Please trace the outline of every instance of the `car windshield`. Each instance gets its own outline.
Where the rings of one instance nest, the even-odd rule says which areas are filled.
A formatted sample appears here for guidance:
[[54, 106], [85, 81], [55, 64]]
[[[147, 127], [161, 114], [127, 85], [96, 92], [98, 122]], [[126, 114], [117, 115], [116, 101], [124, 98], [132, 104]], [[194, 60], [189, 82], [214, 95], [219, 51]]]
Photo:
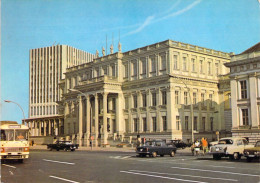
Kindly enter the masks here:
[[18, 141], [24, 141], [28, 140], [28, 130], [15, 130], [15, 140]]
[[229, 139], [224, 139], [220, 140], [218, 144], [233, 144], [233, 140]]
[[13, 141], [14, 139], [14, 130], [1, 130], [1, 141]]
[[256, 147], [260, 147], [260, 141], [258, 141], [255, 146]]
[[144, 145], [147, 146], [154, 146], [155, 142], [151, 141], [147, 141], [147, 143], [146, 141]]

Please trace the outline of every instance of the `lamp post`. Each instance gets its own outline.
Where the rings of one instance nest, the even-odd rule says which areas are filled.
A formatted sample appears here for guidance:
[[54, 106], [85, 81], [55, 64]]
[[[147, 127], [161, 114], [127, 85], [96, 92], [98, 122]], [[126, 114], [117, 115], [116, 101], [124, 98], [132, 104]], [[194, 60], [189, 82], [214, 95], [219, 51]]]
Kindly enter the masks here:
[[[87, 98], [88, 96], [84, 93], [79, 90], [75, 89], [67, 89], [70, 91], [74, 92], [78, 92], [84, 95], [87, 100]], [[92, 150], [93, 144], [91, 133], [92, 133], [92, 129], [91, 125], [92, 127], [91, 123], [91, 119], [90, 122], [90, 135], [91, 139], [90, 137], [91, 146], [91, 150]], [[91, 111], [90, 117], [92, 114], [92, 108], [90, 103], [90, 113]]]
[[[23, 115], [23, 119], [25, 119], [25, 116], [24, 111], [21, 106], [17, 103], [13, 101], [9, 100], [5, 100], [3, 101], [9, 103], [13, 103], [17, 105], [18, 105], [18, 106], [22, 111]], [[23, 121], [22, 119], [22, 123], [25, 123]]]
[[190, 100], [190, 106], [191, 120], [191, 129], [192, 133], [191, 131], [192, 135], [192, 144], [194, 141], [194, 119], [192, 118], [194, 118], [193, 114], [194, 116], [193, 110], [193, 106], [190, 92], [190, 88], [188, 88], [188, 87], [184, 81], [180, 78], [179, 78], [182, 83], [184, 84], [188, 91]]

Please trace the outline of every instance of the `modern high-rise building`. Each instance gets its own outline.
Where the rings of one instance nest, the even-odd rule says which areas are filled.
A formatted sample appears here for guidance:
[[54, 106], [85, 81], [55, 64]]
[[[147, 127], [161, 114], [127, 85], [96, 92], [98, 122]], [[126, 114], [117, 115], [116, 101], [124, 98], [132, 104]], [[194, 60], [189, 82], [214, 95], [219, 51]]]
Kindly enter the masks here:
[[[57, 109], [57, 103], [60, 99], [58, 84], [60, 80], [65, 78], [64, 74], [67, 68], [86, 63], [93, 61], [95, 55], [89, 53], [66, 45], [52, 45], [54, 46], [32, 49], [30, 51], [30, 63], [29, 104], [29, 118], [25, 120], [32, 128], [31, 133], [32, 136], [39, 135], [51, 135], [56, 134], [59, 129], [62, 125], [62, 118], [59, 117]], [[47, 127], [48, 131], [44, 130], [35, 130], [39, 128], [37, 128], [36, 121], [38, 126]], [[52, 130], [56, 123], [60, 123], [57, 126], [57, 130]]]

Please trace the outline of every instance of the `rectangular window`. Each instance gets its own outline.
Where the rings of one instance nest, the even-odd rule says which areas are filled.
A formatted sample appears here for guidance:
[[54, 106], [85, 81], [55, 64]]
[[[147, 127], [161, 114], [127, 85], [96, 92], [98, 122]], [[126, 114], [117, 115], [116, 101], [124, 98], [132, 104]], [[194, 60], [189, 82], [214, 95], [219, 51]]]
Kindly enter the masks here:
[[132, 69], [131, 67], [132, 71], [132, 73], [131, 71], [132, 75], [133, 76], [137, 76], [137, 62], [135, 61], [133, 62], [132, 63]]
[[188, 105], [188, 92], [184, 92], [184, 104], [187, 105]]
[[[127, 78], [128, 76], [128, 65], [126, 63], [124, 66], [124, 78]], [[104, 75], [107, 75], [107, 71], [106, 74], [105, 71], [106, 71], [108, 70], [106, 69], [107, 70], [104, 69]]]
[[201, 102], [202, 106], [204, 106], [205, 98], [205, 94], [203, 93], [201, 93]]
[[202, 130], [205, 131], [206, 129], [206, 117], [202, 117]]
[[213, 107], [213, 95], [211, 94], [209, 94], [209, 98], [210, 102], [209, 100], [210, 104], [210, 107]]
[[191, 59], [192, 67], [192, 72], [195, 72], [195, 59], [193, 58]]
[[156, 66], [155, 59], [153, 56], [150, 60], [151, 66], [151, 71], [149, 72], [156, 72]]
[[174, 68], [176, 71], [178, 68], [178, 57], [179, 56], [175, 55], [173, 56]]
[[183, 70], [186, 71], [187, 71], [187, 58], [185, 57], [183, 57]]
[[163, 91], [161, 92], [162, 96], [162, 105], [166, 105], [167, 103], [167, 95], [166, 91]]
[[142, 74], [146, 74], [146, 60], [142, 60], [141, 62], [142, 68]]
[[162, 116], [163, 127], [163, 131], [167, 131], [167, 120], [166, 116]]
[[220, 75], [219, 74], [219, 67], [218, 63], [215, 63], [215, 68], [216, 76]]
[[185, 116], [185, 130], [188, 130], [189, 126], [188, 123], [189, 125], [189, 116]]
[[200, 73], [203, 74], [203, 60], [200, 60]]
[[198, 130], [197, 127], [197, 116], [194, 116], [194, 130], [197, 131]]
[[125, 109], [128, 109], [129, 106], [128, 97], [125, 97]]
[[160, 63], [161, 68], [159, 69], [163, 70], [166, 70], [166, 56], [164, 55], [162, 56], [161, 57], [161, 65]]
[[176, 116], [176, 130], [180, 130], [180, 116]]
[[138, 127], [137, 118], [134, 118], [134, 132], [137, 132], [138, 131]]
[[134, 103], [133, 107], [136, 108], [137, 108], [137, 95], [135, 95], [137, 94], [133, 95], [133, 105]]
[[179, 91], [175, 91], [175, 104], [179, 104]]
[[154, 93], [156, 92], [152, 93], [152, 106], [156, 106], [157, 105], [156, 100], [156, 93]]
[[249, 125], [248, 111], [248, 109], [241, 109], [242, 113], [242, 119], [243, 125]]
[[240, 81], [241, 93], [241, 99], [247, 99], [247, 84], [246, 80], [242, 80], [244, 81]]
[[143, 118], [143, 131], [146, 132], [147, 130], [147, 122], [146, 118]]
[[212, 73], [211, 66], [211, 62], [208, 62], [208, 75], [211, 75]]
[[153, 131], [156, 132], [157, 128], [156, 121], [156, 117], [152, 117], [153, 127]]
[[196, 104], [197, 102], [197, 94], [195, 93], [193, 93], [193, 104]]
[[147, 105], [147, 98], [146, 93], [143, 93], [142, 95], [142, 99], [143, 107], [146, 107]]
[[215, 130], [214, 129], [213, 117], [210, 117], [210, 123], [211, 131]]

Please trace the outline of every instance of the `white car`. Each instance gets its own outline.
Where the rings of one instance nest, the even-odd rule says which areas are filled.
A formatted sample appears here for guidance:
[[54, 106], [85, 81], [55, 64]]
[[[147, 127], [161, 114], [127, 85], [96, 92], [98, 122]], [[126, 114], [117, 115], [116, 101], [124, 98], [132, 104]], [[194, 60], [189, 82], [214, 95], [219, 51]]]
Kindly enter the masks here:
[[222, 157], [228, 157], [231, 159], [239, 160], [243, 154], [244, 149], [247, 148], [253, 147], [253, 145], [248, 145], [248, 141], [244, 138], [240, 137], [228, 137], [224, 138], [221, 138], [218, 143], [218, 144], [215, 145], [210, 147], [210, 154], [214, 155], [213, 156], [213, 159], [219, 160]]

